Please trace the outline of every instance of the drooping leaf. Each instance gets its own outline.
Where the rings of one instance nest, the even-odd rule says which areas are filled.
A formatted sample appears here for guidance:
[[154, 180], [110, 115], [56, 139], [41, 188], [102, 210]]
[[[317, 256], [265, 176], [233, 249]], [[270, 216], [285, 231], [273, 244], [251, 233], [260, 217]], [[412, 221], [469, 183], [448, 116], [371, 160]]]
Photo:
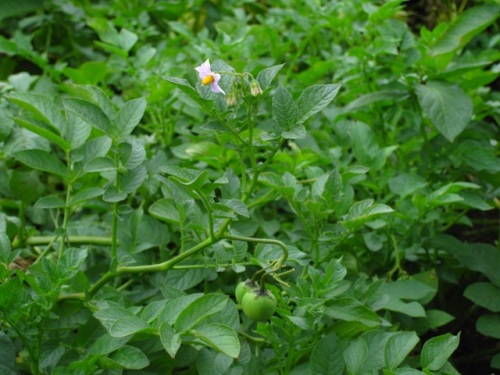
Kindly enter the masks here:
[[473, 106], [471, 100], [459, 86], [439, 81], [430, 81], [425, 85], [418, 85], [416, 89], [418, 100], [424, 114], [432, 123], [443, 136], [451, 142], [460, 134], [471, 120], [473, 112]]
[[483, 4], [471, 8], [462, 13], [448, 29], [431, 49], [431, 55], [436, 56], [454, 51], [466, 45], [474, 36], [478, 34], [486, 28], [498, 18], [500, 11], [500, 6], [495, 4]]

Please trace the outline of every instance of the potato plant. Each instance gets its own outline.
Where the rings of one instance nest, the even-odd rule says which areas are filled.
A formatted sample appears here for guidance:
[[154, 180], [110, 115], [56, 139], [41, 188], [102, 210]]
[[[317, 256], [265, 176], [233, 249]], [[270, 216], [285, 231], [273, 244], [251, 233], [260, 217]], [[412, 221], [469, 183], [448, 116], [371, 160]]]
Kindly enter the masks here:
[[[446, 2], [429, 1], [425, 9], [401, 0], [280, 1], [149, 1], [4, 0], [0, 4], [0, 374], [126, 374], [435, 375], [491, 373], [500, 368], [500, 314], [499, 155], [500, 124], [498, 4], [494, 1]], [[425, 11], [440, 8], [439, 16]]]

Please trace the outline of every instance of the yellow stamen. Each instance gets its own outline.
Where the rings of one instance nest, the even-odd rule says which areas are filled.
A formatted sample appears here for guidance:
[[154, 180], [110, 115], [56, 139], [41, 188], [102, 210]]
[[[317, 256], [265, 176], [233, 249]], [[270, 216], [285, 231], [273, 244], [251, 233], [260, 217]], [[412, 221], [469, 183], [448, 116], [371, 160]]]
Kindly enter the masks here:
[[204, 77], [202, 81], [202, 84], [205, 85], [212, 83], [214, 80], [214, 76], [212, 75], [208, 75]]

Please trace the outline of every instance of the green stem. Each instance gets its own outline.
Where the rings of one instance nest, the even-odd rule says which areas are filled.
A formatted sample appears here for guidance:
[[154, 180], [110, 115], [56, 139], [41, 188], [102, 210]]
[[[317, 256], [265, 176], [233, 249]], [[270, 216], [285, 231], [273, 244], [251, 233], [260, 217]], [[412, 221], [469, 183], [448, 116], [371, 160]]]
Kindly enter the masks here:
[[113, 204], [113, 210], [112, 229], [111, 246], [112, 262], [117, 260], [117, 242], [118, 220], [118, 203], [116, 202], [114, 203]]
[[[112, 244], [112, 238], [108, 237], [90, 236], [67, 236], [67, 242], [71, 244], [88, 244], [108, 246]], [[60, 236], [33, 236], [25, 239], [24, 242], [17, 238], [12, 242], [12, 248], [14, 249], [22, 246], [29, 245], [33, 246], [44, 245], [49, 245], [57, 240]]]
[[280, 269], [285, 261], [288, 259], [288, 249], [286, 245], [281, 241], [273, 239], [263, 238], [255, 238], [243, 236], [228, 234], [224, 234], [223, 238], [232, 240], [250, 242], [261, 243], [265, 243], [277, 245], [281, 247], [283, 251], [281, 258], [277, 262], [274, 269]]
[[[66, 191], [66, 195], [62, 227], [64, 235], [60, 237], [59, 257], [63, 256], [66, 240], [67, 242], [67, 227], [71, 213], [71, 207], [70, 203], [73, 185], [72, 179], [69, 179], [67, 185]], [[68, 174], [71, 175], [72, 173], [71, 168], [72, 164], [71, 159], [71, 155], [69, 151], [66, 152], [66, 157]]]
[[212, 211], [211, 207], [209, 203], [204, 195], [195, 190], [194, 192], [200, 200], [201, 200], [207, 211], [208, 220], [209, 224], [209, 235], [211, 239], [215, 240], [214, 228]]
[[90, 299], [109, 281], [124, 274], [159, 272], [168, 270], [178, 263], [187, 258], [206, 247], [218, 242], [218, 239], [208, 238], [188, 250], [167, 261], [158, 264], [138, 266], [129, 266], [119, 267], [114, 271], [110, 271], [105, 274], [90, 288], [89, 293]]

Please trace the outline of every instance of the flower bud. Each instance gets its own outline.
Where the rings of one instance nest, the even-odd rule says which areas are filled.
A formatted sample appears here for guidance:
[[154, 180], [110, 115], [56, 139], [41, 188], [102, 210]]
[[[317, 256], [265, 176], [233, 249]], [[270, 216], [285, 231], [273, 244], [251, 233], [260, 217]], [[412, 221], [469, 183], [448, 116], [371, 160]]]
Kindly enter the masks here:
[[235, 90], [231, 90], [228, 94], [226, 98], [226, 102], [228, 106], [235, 106], [237, 103], [237, 96]]
[[263, 92], [260, 86], [256, 80], [254, 79], [253, 79], [250, 84], [250, 92], [252, 96], [256, 97], [263, 94]]

